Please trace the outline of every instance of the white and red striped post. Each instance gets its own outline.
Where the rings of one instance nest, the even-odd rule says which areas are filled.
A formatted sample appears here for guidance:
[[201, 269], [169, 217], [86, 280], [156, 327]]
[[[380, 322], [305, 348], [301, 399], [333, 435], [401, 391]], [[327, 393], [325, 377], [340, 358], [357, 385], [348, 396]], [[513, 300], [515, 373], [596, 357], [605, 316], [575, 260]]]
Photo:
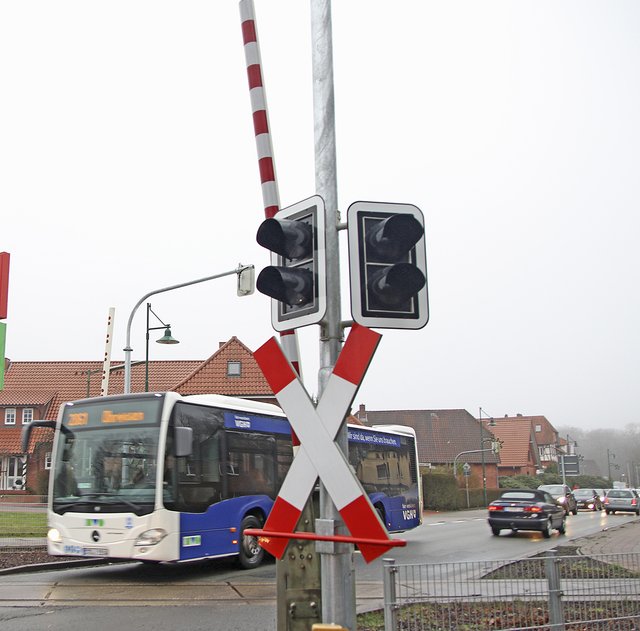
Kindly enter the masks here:
[[[258, 41], [255, 13], [253, 0], [239, 0], [242, 31], [251, 103], [254, 130], [256, 143], [265, 217], [272, 218], [280, 208], [279, 194], [268, 115], [266, 96], [263, 79], [260, 49]], [[298, 375], [302, 376], [299, 354], [299, 346], [297, 333], [294, 329], [280, 332], [281, 343], [285, 353]], [[300, 444], [295, 432], [292, 435], [294, 450]]]
[[240, 0], [240, 10], [244, 47], [252, 110], [254, 130], [255, 134], [265, 214], [267, 218], [273, 217], [278, 211], [280, 207], [278, 187], [276, 178], [266, 99], [262, 75], [260, 51], [258, 41], [253, 0]]

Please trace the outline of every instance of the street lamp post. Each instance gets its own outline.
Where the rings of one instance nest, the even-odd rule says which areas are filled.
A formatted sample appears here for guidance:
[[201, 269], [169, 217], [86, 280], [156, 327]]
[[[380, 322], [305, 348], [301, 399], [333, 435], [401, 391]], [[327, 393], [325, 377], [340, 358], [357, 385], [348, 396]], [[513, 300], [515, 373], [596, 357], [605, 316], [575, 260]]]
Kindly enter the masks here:
[[154, 290], [142, 296], [133, 308], [130, 314], [127, 325], [126, 333], [125, 360], [124, 393], [128, 395], [131, 391], [131, 354], [132, 350], [131, 343], [131, 327], [134, 316], [137, 310], [144, 301], [153, 295], [216, 279], [233, 274], [238, 274], [238, 294], [239, 296], [252, 294], [252, 287], [248, 288], [244, 286], [246, 281], [246, 274], [242, 273], [249, 271], [252, 277], [254, 266], [250, 264], [246, 265], [239, 264], [236, 269], [210, 276]]
[[482, 415], [485, 414], [489, 421], [488, 425], [492, 427], [495, 426], [495, 421], [493, 417], [489, 415], [480, 407], [479, 408], [480, 441], [481, 460], [482, 466], [482, 474], [483, 494], [484, 504], [487, 505], [487, 495], [486, 472], [486, 465], [484, 451], [484, 445], [487, 440], [491, 441], [491, 438], [485, 438], [483, 435], [483, 422]]
[[608, 475], [609, 482], [612, 483], [611, 468], [611, 460], [615, 458], [615, 454], [609, 451], [611, 450], [607, 449], [607, 455]]
[[[151, 308], [151, 304], [147, 302], [146, 319], [146, 337], [145, 360], [145, 392], [149, 392], [149, 331], [156, 330], [165, 329], [165, 334], [159, 339], [155, 341], [160, 344], [176, 344], [180, 342], [171, 336], [171, 325], [163, 322]], [[150, 327], [150, 323], [149, 318], [151, 312], [162, 325], [163, 326], [155, 327]]]

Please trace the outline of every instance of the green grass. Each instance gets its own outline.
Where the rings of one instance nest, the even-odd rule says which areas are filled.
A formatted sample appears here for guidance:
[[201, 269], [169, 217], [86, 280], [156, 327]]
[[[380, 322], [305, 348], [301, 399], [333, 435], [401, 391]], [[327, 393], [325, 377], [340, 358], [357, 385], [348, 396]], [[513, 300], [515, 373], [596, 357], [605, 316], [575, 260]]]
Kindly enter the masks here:
[[6, 512], [0, 512], [0, 537], [45, 537], [47, 532], [47, 518], [46, 513]]

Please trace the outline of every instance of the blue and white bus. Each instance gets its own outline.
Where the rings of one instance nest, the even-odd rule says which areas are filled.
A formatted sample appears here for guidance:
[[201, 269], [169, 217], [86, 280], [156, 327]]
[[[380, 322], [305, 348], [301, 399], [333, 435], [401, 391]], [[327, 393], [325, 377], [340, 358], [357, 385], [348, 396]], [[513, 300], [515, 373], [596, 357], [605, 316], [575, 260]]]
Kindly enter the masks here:
[[[174, 562], [237, 555], [242, 568], [259, 566], [265, 554], [255, 537], [243, 536], [245, 528], [262, 528], [293, 458], [290, 425], [279, 406], [217, 395], [184, 396], [171, 392], [98, 397], [62, 404], [56, 425], [48, 503], [48, 552], [52, 555], [103, 557], [159, 562]], [[421, 524], [422, 497], [414, 430], [397, 426], [371, 428], [349, 424], [349, 461], [389, 532], [399, 532]], [[23, 441], [28, 441], [31, 428], [55, 423], [36, 421], [25, 427]]]

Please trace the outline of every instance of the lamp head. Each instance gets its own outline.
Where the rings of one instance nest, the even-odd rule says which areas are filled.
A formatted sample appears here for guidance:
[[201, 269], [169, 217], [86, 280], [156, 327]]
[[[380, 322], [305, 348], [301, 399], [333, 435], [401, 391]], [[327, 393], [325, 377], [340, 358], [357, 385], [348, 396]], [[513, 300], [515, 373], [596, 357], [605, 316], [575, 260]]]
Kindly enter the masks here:
[[171, 330], [168, 325], [164, 334], [160, 339], [156, 340], [157, 343], [162, 344], [176, 344], [180, 341], [174, 338], [173, 338], [171, 334]]

